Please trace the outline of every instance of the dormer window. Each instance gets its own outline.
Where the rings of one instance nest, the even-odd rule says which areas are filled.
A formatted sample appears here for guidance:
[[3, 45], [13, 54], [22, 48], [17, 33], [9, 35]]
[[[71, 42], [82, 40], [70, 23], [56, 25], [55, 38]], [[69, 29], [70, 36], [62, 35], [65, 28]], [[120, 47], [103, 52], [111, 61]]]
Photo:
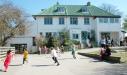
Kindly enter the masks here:
[[65, 11], [64, 7], [57, 7], [57, 11], [59, 12], [63, 12], [61, 13], [65, 12]]
[[88, 11], [87, 7], [83, 7], [82, 6], [81, 11], [87, 13]]

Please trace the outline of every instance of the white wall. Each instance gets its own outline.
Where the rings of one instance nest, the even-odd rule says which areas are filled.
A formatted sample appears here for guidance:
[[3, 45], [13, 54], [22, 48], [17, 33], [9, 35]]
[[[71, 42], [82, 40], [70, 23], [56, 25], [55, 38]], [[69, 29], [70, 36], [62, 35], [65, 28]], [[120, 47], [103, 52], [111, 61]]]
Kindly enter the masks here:
[[97, 31], [96, 29], [97, 33], [97, 41], [99, 42], [101, 38], [101, 37], [100, 33], [103, 32], [108, 32], [112, 33], [113, 32], [117, 32], [119, 36], [116, 38], [120, 39], [121, 25], [120, 19], [119, 18], [119, 23], [108, 23], [110, 22], [106, 23], [101, 23], [99, 22], [99, 18], [97, 18]]
[[45, 32], [59, 32], [63, 29], [66, 28], [70, 30], [75, 29], [77, 29], [81, 31], [89, 31], [90, 33], [91, 29], [91, 26], [92, 24], [95, 25], [91, 22], [93, 22], [93, 18], [91, 16], [90, 19], [90, 25], [84, 25], [84, 17], [78, 17], [78, 24], [76, 25], [71, 25], [70, 22], [70, 17], [66, 17], [62, 16], [65, 18], [65, 24], [63, 25], [59, 25], [59, 17], [55, 16], [53, 18], [53, 24], [49, 25], [44, 25], [44, 17], [37, 17], [36, 22], [38, 26], [38, 33], [43, 32], [44, 32], [43, 35], [45, 35]]

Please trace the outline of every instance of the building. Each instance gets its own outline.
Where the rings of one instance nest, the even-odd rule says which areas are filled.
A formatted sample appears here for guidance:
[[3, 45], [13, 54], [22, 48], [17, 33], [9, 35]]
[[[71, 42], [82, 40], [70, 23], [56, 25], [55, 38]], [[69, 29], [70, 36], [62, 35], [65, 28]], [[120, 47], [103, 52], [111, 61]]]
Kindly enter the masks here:
[[32, 25], [30, 30], [31, 30], [29, 34], [27, 33], [25, 37], [11, 38], [15, 41], [9, 41], [8, 45], [9, 44], [13, 45], [18, 44], [22, 44], [27, 45], [28, 49], [31, 50], [32, 50], [34, 46], [33, 42], [34, 43], [33, 39], [35, 39], [36, 35], [41, 33], [44, 36], [46, 36], [50, 34], [55, 35], [53, 36], [59, 35], [59, 31], [60, 33], [63, 29], [67, 29], [68, 30], [70, 35], [70, 39], [76, 40], [81, 42], [79, 43], [84, 43], [88, 37], [92, 38], [94, 37], [98, 45], [99, 43], [101, 38], [104, 37], [109, 37], [118, 43], [119, 43], [120, 39], [121, 25], [120, 25], [121, 23], [120, 18], [122, 18], [118, 15], [115, 15], [105, 11], [104, 10], [97, 7], [93, 5], [89, 2], [85, 5], [61, 5], [58, 3], [46, 9], [42, 9], [40, 13], [39, 14], [33, 15], [35, 25]]

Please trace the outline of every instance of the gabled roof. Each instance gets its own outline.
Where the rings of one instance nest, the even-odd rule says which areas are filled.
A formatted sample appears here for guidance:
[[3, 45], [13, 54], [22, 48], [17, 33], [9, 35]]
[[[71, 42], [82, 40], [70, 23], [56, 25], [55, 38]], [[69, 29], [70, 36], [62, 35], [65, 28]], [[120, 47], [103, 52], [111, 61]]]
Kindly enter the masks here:
[[[113, 17], [120, 18], [120, 16], [119, 15], [115, 15], [101, 9], [95, 6], [91, 5], [62, 5], [56, 4], [51, 7], [47, 9], [45, 9], [38, 14], [32, 16], [35, 16], [33, 17], [38, 16], [87, 16], [102, 17]], [[65, 10], [66, 11], [62, 13], [58, 12], [57, 11], [57, 7], [63, 7]], [[81, 9], [83, 8], [87, 8], [88, 12], [82, 12]]]

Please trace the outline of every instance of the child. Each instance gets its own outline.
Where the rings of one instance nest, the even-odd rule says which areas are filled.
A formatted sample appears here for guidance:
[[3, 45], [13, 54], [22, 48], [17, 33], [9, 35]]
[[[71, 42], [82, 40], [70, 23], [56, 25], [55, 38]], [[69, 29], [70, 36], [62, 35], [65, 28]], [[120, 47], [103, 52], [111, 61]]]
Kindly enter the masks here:
[[24, 64], [26, 60], [28, 63], [28, 53], [27, 49], [24, 49], [23, 56], [23, 64]]
[[111, 50], [107, 44], [106, 47], [105, 55], [108, 57], [111, 55]]
[[7, 72], [9, 64], [10, 64], [12, 57], [12, 53], [10, 49], [8, 52], [7, 50], [7, 54], [4, 62], [4, 68], [5, 68], [4, 72]]
[[59, 47], [56, 47], [57, 53], [60, 58], [61, 49], [60, 51]]
[[102, 45], [100, 51], [100, 56], [101, 60], [104, 60], [105, 56], [105, 50], [106, 52], [105, 45]]
[[45, 54], [49, 53], [48, 52], [48, 49], [45, 45], [43, 49]]
[[72, 46], [72, 54], [74, 59], [76, 59], [75, 52], [76, 49], [74, 43]]
[[55, 63], [57, 63], [57, 67], [58, 66], [60, 65], [57, 59], [58, 56], [56, 51], [52, 46], [51, 48], [51, 52], [52, 58]]

